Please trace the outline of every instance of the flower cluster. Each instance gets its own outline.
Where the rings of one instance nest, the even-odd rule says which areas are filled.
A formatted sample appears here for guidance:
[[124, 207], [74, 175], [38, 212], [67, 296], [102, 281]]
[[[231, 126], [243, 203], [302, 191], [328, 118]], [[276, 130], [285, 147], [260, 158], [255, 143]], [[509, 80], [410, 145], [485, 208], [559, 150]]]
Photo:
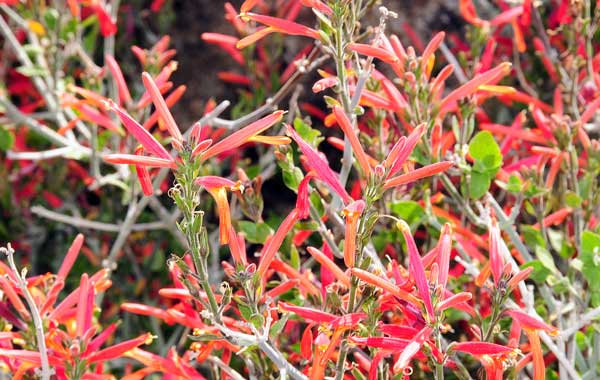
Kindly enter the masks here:
[[[17, 270], [11, 245], [4, 249], [9, 265], [0, 264], [0, 364], [14, 378], [105, 379], [230, 379], [359, 380], [474, 378], [497, 379], [594, 378], [600, 340], [595, 324], [600, 314], [600, 213], [600, 162], [597, 115], [600, 106], [599, 45], [600, 6], [590, 1], [490, 2], [484, 6], [469, 0], [457, 2], [465, 33], [439, 31], [426, 43], [406, 24], [407, 38], [394, 32], [396, 13], [373, 2], [333, 0], [244, 0], [239, 9], [225, 2], [225, 17], [235, 34], [203, 33], [201, 40], [218, 48], [237, 64], [235, 71], [219, 71], [220, 80], [241, 90], [228, 119], [222, 117], [230, 103], [209, 101], [190, 127], [177, 122], [174, 107], [186, 92], [186, 85], [175, 86], [176, 53], [165, 36], [148, 49], [132, 46], [142, 76], [113, 48], [118, 30], [119, 3], [67, 1], [65, 18], [22, 4], [0, 5], [16, 32], [0, 17], [2, 34], [15, 55], [18, 69], [7, 71], [9, 97], [0, 89], [2, 112], [10, 127], [0, 127], [0, 137], [7, 136], [6, 161], [14, 182], [45, 169], [37, 161], [64, 158], [73, 180], [100, 198], [100, 206], [81, 217], [77, 207], [92, 208], [66, 194], [64, 199], [45, 189], [41, 198], [58, 211], [36, 206], [33, 213], [82, 229], [96, 230], [88, 248], [79, 234], [55, 273], [28, 277]], [[82, 31], [94, 22], [106, 44], [104, 54], [96, 54], [70, 34], [60, 34], [70, 21]], [[63, 58], [31, 48], [48, 32], [58, 42], [70, 37], [77, 54]], [[118, 323], [102, 325], [120, 313], [135, 338], [111, 342]], [[25, 137], [30, 129], [46, 138], [47, 144], [35, 153]], [[80, 251], [89, 261], [68, 279]], [[102, 298], [114, 282], [118, 301]], [[111, 205], [124, 212], [108, 224]], [[75, 62], [86, 69], [63, 76]], [[39, 177], [27, 189], [30, 195], [43, 183]], [[150, 8], [156, 13], [165, 3], [154, 0]], [[93, 62], [102, 56], [102, 68]]]

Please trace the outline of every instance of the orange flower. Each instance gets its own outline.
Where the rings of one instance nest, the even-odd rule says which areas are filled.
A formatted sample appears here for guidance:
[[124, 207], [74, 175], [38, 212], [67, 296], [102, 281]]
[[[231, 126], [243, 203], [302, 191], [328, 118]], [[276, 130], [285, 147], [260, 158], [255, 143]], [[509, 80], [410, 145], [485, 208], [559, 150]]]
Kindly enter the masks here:
[[333, 114], [334, 114], [338, 124], [341, 128], [346, 136], [349, 140], [351, 144], [354, 155], [356, 156], [365, 176], [369, 176], [371, 173], [371, 169], [368, 157], [358, 139], [358, 135], [355, 130], [347, 116], [345, 112], [342, 108], [338, 106], [333, 106]]
[[145, 129], [128, 114], [115, 104], [112, 100], [109, 99], [106, 106], [117, 113], [123, 124], [126, 128], [138, 141], [141, 144], [150, 152], [163, 159], [173, 162], [173, 160], [168, 151]]
[[303, 25], [287, 20], [279, 18], [247, 12], [242, 12], [240, 15], [243, 20], [249, 19], [255, 21], [273, 28], [277, 31], [284, 34], [305, 36], [316, 39], [320, 39], [320, 35], [318, 31]]
[[356, 252], [356, 236], [359, 219], [365, 207], [365, 203], [362, 199], [351, 203], [342, 211], [342, 216], [346, 217], [346, 222], [344, 244], [344, 259], [345, 265], [349, 268], [354, 267]]
[[222, 153], [236, 148], [247, 142], [252, 138], [263, 132], [267, 129], [274, 125], [282, 119], [284, 111], [276, 111], [271, 114], [254, 122], [230, 135], [212, 146], [205, 151], [200, 156], [203, 161]]
[[417, 248], [410, 228], [407, 223], [403, 221], [399, 221], [397, 225], [404, 237], [407, 245], [407, 249], [409, 257], [409, 272], [414, 279], [417, 287], [418, 292], [425, 305], [426, 311], [431, 321], [434, 317], [434, 312], [431, 293], [422, 260]]
[[259, 278], [262, 278], [269, 267], [287, 234], [291, 231], [295, 223], [299, 220], [298, 209], [294, 208], [283, 221], [273, 236], [269, 238], [262, 250], [261, 253], [259, 264], [257, 271]]
[[350, 268], [351, 274], [357, 277], [363, 281], [388, 292], [393, 295], [418, 307], [420, 304], [419, 300], [411, 294], [405, 291], [393, 283], [388, 280], [383, 278], [364, 270], [357, 268]]
[[425, 166], [421, 168], [413, 170], [406, 174], [400, 175], [393, 178], [387, 180], [384, 185], [384, 189], [387, 189], [405, 184], [410, 183], [423, 178], [442, 172], [448, 169], [454, 165], [454, 163], [450, 161], [444, 161]]
[[[150, 176], [149, 171], [147, 166], [143, 165], [136, 164], [135, 167], [136, 173], [143, 192], [146, 196], [150, 196], [154, 193]], [[135, 152], [136, 155], [143, 156], [144, 150], [142, 146], [139, 146]]]
[[351, 43], [346, 47], [350, 50], [358, 53], [372, 57], [378, 58], [387, 63], [394, 64], [398, 62], [399, 58], [395, 54], [391, 53], [385, 49], [371, 45], [365, 44], [355, 43]]
[[326, 268], [344, 285], [349, 288], [350, 286], [350, 278], [329, 258], [321, 251], [314, 247], [308, 247], [307, 250], [315, 260], [319, 262], [322, 266]]
[[114, 359], [121, 356], [127, 352], [143, 344], [149, 344], [153, 341], [153, 337], [150, 333], [146, 333], [136, 338], [129, 340], [123, 342], [93, 353], [89, 356], [88, 361], [90, 363], [100, 362], [109, 360]]
[[408, 365], [414, 356], [420, 351], [422, 346], [432, 333], [433, 329], [429, 326], [425, 326], [408, 344], [401, 353], [393, 368], [396, 373], [404, 370]]
[[306, 142], [302, 138], [292, 127], [288, 125], [287, 130], [288, 132], [298, 145], [304, 156], [306, 156], [308, 163], [316, 173], [319, 179], [327, 183], [331, 189], [335, 191], [342, 199], [346, 203], [350, 202], [353, 200], [341, 184], [337, 175], [329, 166], [327, 162], [322, 158], [321, 154]]
[[229, 205], [228, 201], [227, 190], [239, 189], [241, 185], [225, 178], [214, 176], [205, 176], [196, 179], [195, 183], [205, 188], [213, 197], [217, 205], [219, 218], [220, 244], [227, 244], [229, 241], [231, 227], [231, 218]]
[[165, 123], [166, 127], [173, 139], [172, 144], [176, 149], [181, 150], [183, 141], [183, 137], [167, 105], [151, 75], [145, 71], [142, 75], [142, 79], [145, 87], [162, 119]]
[[169, 160], [161, 158], [127, 154], [108, 154], [103, 156], [104, 161], [114, 164], [129, 164], [146, 166], [153, 167], [160, 167], [176, 169], [178, 167], [173, 159]]
[[127, 104], [131, 102], [131, 96], [127, 85], [121, 70], [118, 64], [115, 59], [112, 55], [107, 54], [105, 57], [106, 64], [108, 67], [117, 86], [119, 94], [119, 104]]
[[483, 73], [477, 75], [472, 79], [447, 95], [440, 103], [440, 116], [445, 114], [455, 106], [457, 100], [470, 95], [477, 91], [480, 85], [488, 85], [497, 83], [499, 81], [510, 72], [511, 64], [507, 62], [504, 62], [492, 69]]

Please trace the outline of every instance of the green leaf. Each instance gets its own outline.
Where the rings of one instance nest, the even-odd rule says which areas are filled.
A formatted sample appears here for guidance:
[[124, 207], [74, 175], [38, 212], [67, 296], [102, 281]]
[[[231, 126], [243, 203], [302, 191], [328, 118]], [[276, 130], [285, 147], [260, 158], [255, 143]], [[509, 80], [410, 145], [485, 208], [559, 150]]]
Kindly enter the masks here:
[[522, 186], [522, 182], [517, 176], [511, 175], [506, 185], [506, 190], [513, 193], [517, 193], [521, 192]]
[[423, 219], [425, 215], [425, 213], [422, 207], [418, 202], [414, 201], [400, 201], [392, 204], [390, 208], [393, 214], [406, 221], [410, 225], [411, 229], [416, 227]]
[[190, 340], [198, 342], [206, 342], [215, 341], [223, 339], [223, 338], [224, 337], [212, 334], [195, 335], [191, 335], [191, 334], [187, 336]]
[[321, 133], [318, 129], [313, 129], [310, 125], [300, 118], [296, 118], [293, 123], [295, 129], [298, 133], [306, 142], [315, 147], [319, 146], [317, 145], [324, 139], [321, 137]]
[[551, 273], [539, 260], [533, 260], [521, 266], [521, 269], [525, 269], [529, 267], [533, 267], [533, 270], [530, 275], [529, 278], [535, 282], [539, 284], [543, 284]]
[[545, 241], [540, 231], [532, 226], [528, 225], [521, 225], [521, 232], [524, 239], [526, 245], [533, 249], [539, 246], [547, 249]]
[[572, 208], [576, 208], [580, 207], [583, 201], [581, 197], [575, 193], [571, 191], [567, 191], [565, 194], [565, 201], [566, 205]]
[[270, 335], [273, 340], [276, 340], [279, 335], [280, 335], [288, 320], [289, 316], [289, 314], [285, 314], [285, 315], [271, 326]]
[[309, 196], [309, 197], [311, 204], [316, 210], [319, 217], [323, 217], [325, 213], [325, 209], [323, 205], [322, 199], [318, 192], [312, 192]]
[[20, 74], [29, 77], [44, 76], [48, 75], [48, 71], [43, 68], [38, 66], [22, 66], [16, 69]]
[[249, 321], [252, 317], [253, 314], [251, 308], [244, 302], [238, 299], [239, 300], [236, 300], [238, 304], [238, 309], [244, 320]]
[[292, 169], [288, 170], [282, 170], [282, 175], [284, 184], [290, 189], [294, 191], [297, 191], [299, 185], [303, 178], [303, 174], [301, 170], [297, 167], [293, 167]]
[[469, 153], [475, 160], [480, 162], [486, 169], [498, 169], [502, 163], [502, 155], [499, 147], [492, 135], [489, 131], [481, 131], [474, 136], [469, 145]]
[[581, 251], [581, 256], [580, 258], [583, 263], [582, 273], [588, 283], [590, 294], [591, 292], [592, 304], [593, 307], [600, 306], [600, 235], [594, 233], [590, 231], [584, 231], [582, 236]]
[[49, 30], [54, 30], [56, 27], [56, 23], [60, 16], [59, 11], [54, 8], [47, 8], [43, 15], [46, 25]]
[[538, 245], [535, 249], [535, 253], [537, 258], [542, 264], [546, 268], [554, 274], [558, 273], [558, 269], [556, 267], [554, 263], [554, 259], [549, 251], [543, 247]]
[[12, 133], [6, 129], [4, 127], [0, 126], [0, 151], [4, 151], [4, 152], [12, 148], [14, 143], [14, 137]]
[[265, 223], [256, 223], [248, 221], [239, 221], [238, 224], [242, 233], [247, 241], [254, 244], [263, 244], [266, 240], [267, 237], [273, 234], [273, 230]]
[[489, 188], [491, 184], [491, 177], [488, 173], [484, 173], [473, 171], [471, 174], [471, 180], [469, 184], [469, 192], [472, 199], [478, 199], [485, 195]]

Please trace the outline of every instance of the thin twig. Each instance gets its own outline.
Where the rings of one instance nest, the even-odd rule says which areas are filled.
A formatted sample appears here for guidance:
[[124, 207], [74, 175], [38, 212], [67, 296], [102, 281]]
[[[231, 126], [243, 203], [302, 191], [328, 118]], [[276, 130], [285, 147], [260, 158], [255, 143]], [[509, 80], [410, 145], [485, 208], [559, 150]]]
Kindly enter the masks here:
[[[123, 224], [108, 223], [92, 221], [78, 217], [66, 215], [49, 210], [41, 206], [32, 206], [30, 211], [40, 217], [61, 223], [71, 225], [80, 229], [90, 229], [105, 232], [120, 232], [123, 228]], [[161, 221], [162, 222], [156, 222], [135, 224], [131, 225], [131, 231], [137, 232], [164, 229], [169, 229], [169, 226], [165, 222]]]
[[20, 289], [30, 309], [35, 329], [36, 337], [41, 364], [41, 380], [49, 380], [54, 371], [49, 365], [48, 354], [46, 347], [43, 322], [38, 308], [31, 294], [28, 289], [27, 282], [25, 278], [26, 271], [19, 272], [14, 261], [14, 251], [9, 243], [6, 248], [0, 246], [0, 252], [4, 253], [7, 257], [9, 265], [17, 280], [17, 285]]

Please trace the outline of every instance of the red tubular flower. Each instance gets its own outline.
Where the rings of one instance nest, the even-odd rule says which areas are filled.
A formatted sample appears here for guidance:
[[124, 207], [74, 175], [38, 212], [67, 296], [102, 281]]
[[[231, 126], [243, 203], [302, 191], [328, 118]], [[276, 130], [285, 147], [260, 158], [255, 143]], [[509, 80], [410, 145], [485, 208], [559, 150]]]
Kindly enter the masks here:
[[434, 311], [428, 282], [425, 273], [424, 267], [419, 253], [413, 238], [410, 228], [406, 222], [400, 220], [397, 224], [405, 239], [409, 256], [409, 271], [415, 281], [419, 294], [425, 305], [426, 311], [431, 321], [434, 317]]
[[501, 279], [504, 265], [503, 253], [509, 251], [505, 244], [500, 233], [500, 230], [495, 217], [492, 217], [491, 223], [489, 229], [489, 259], [491, 270], [495, 285], [498, 286], [500, 279]]
[[253, 137], [263, 132], [274, 125], [282, 119], [284, 111], [275, 111], [275, 112], [263, 118], [258, 120], [239, 130], [215, 144], [202, 153], [200, 157], [203, 161], [222, 153], [236, 148], [248, 142]]
[[78, 256], [82, 246], [85, 238], [83, 234], [78, 234], [69, 248], [65, 257], [58, 271], [57, 275], [57, 279], [65, 280], [72, 267]]
[[[166, 106], [171, 107], [177, 103], [183, 95], [187, 89], [186, 85], [180, 85], [169, 94], [165, 100]], [[148, 130], [156, 123], [158, 122], [161, 113], [157, 110], [152, 113], [150, 117], [144, 122], [143, 127]]]
[[521, 281], [522, 281], [528, 278], [530, 274], [533, 270], [533, 267], [528, 267], [523, 270], [522, 270], [517, 273], [509, 280], [507, 284], [507, 288], [511, 291], [515, 289]]
[[430, 41], [424, 50], [421, 57], [421, 66], [424, 71], [431, 72], [428, 68], [431, 64], [430, 63], [430, 59], [433, 59], [435, 51], [437, 50], [442, 43], [445, 37], [445, 32], [438, 32]]
[[152, 342], [153, 338], [150, 333], [146, 333], [136, 338], [129, 340], [123, 342], [93, 353], [89, 356], [88, 361], [90, 363], [100, 362], [114, 359], [121, 356], [127, 352], [143, 344], [149, 344]]
[[394, 64], [398, 62], [399, 58], [395, 54], [391, 53], [385, 49], [371, 45], [358, 43], [351, 43], [346, 47], [350, 50], [368, 56], [377, 58], [387, 63]]
[[329, 76], [331, 77], [326, 77], [321, 79], [314, 83], [313, 87], [312, 88], [313, 93], [317, 93], [325, 90], [332, 87], [337, 86], [339, 82], [338, 78], [334, 76]]
[[230, 226], [229, 233], [229, 242], [228, 242], [233, 259], [236, 264], [239, 264], [245, 267], [247, 263], [246, 251], [245, 242], [242, 234], [237, 234], [232, 226]]
[[326, 4], [319, 0], [300, 0], [300, 3], [305, 6], [308, 7], [312, 8], [321, 12], [325, 14], [326, 15], [331, 15], [333, 12], [331, 8]]
[[514, 352], [514, 348], [509, 347], [493, 343], [474, 341], [470, 342], [462, 342], [453, 344], [448, 348], [454, 351], [458, 351], [470, 354], [474, 356], [491, 355], [506, 355]]
[[263, 38], [270, 34], [279, 31], [275, 28], [271, 27], [266, 27], [256, 31], [256, 32], [247, 36], [240, 40], [236, 44], [236, 49], [242, 49], [253, 44]]
[[296, 142], [304, 155], [307, 159], [310, 166], [316, 173], [319, 179], [320, 179], [329, 185], [342, 199], [346, 203], [350, 203], [352, 199], [345, 189], [344, 189], [339, 180], [337, 174], [335, 174], [326, 161], [322, 158], [318, 152], [302, 139], [298, 133], [291, 126], [287, 125], [287, 131]]
[[298, 211], [298, 218], [303, 219], [309, 217], [310, 213], [310, 209], [309, 188], [308, 190], [309, 183], [312, 178], [316, 177], [316, 173], [313, 171], [308, 172], [300, 183], [298, 187], [298, 194], [296, 204], [296, 208]]
[[90, 282], [87, 274], [85, 273], [81, 276], [79, 298], [77, 307], [76, 328], [76, 335], [81, 338], [86, 331], [91, 327], [93, 307], [94, 305], [94, 291], [93, 286]]
[[505, 11], [493, 18], [490, 22], [491, 25], [498, 26], [510, 23], [516, 20], [519, 16], [523, 14], [523, 6], [516, 6]]
[[215, 44], [219, 46], [229, 54], [234, 60], [243, 65], [245, 61], [243, 54], [238, 50], [237, 45], [239, 41], [237, 37], [232, 36], [218, 33], [203, 33], [201, 36], [202, 40], [209, 43]]
[[292, 267], [291, 266], [276, 258], [274, 258], [271, 264], [271, 268], [279, 273], [285, 274], [287, 276], [293, 279], [298, 279], [300, 283], [299, 289], [303, 294], [308, 293], [313, 295], [318, 298], [321, 294], [318, 288], [314, 285], [313, 281], [304, 274], [302, 274]]
[[383, 278], [364, 270], [357, 268], [350, 268], [351, 274], [357, 277], [361, 280], [381, 289], [388, 292], [393, 295], [418, 307], [420, 304], [419, 300], [411, 294], [405, 291], [393, 283]]
[[231, 218], [227, 192], [228, 189], [232, 190], [240, 187], [241, 185], [227, 179], [215, 176], [205, 176], [196, 179], [195, 183], [205, 188], [213, 197], [217, 205], [219, 218], [220, 244], [227, 244], [229, 240], [231, 225]]
[[174, 162], [172, 158], [166, 149], [145, 129], [127, 113], [122, 110], [110, 99], [107, 106], [117, 114], [126, 128], [138, 141], [141, 144], [149, 151], [162, 159]]
[[319, 262], [322, 266], [328, 269], [335, 277], [339, 281], [347, 287], [350, 288], [350, 278], [329, 258], [321, 251], [314, 247], [308, 247], [307, 250], [315, 260]]
[[333, 106], [333, 114], [334, 114], [338, 124], [341, 128], [346, 136], [349, 140], [351, 144], [353, 152], [357, 158], [358, 161], [365, 176], [369, 176], [371, 173], [371, 169], [368, 157], [358, 139], [358, 136], [352, 124], [346, 115], [345, 111], [339, 106]]
[[350, 341], [357, 344], [376, 348], [396, 351], [400, 351], [404, 350], [407, 346], [411, 340], [391, 337], [350, 337]]
[[539, 336], [539, 332], [536, 330], [529, 330], [525, 329], [525, 333], [527, 336], [530, 343], [530, 350], [533, 356], [533, 363], [534, 373], [533, 380], [545, 380], [545, 366], [542, 348]]
[[121, 70], [118, 64], [112, 55], [107, 54], [105, 57], [106, 64], [108, 67], [117, 86], [119, 94], [119, 104], [126, 104], [131, 102], [131, 96], [127, 85]]
[[142, 79], [145, 87], [149, 94], [158, 112], [165, 123], [168, 130], [173, 139], [172, 143], [176, 149], [181, 149], [181, 145], [183, 141], [183, 137], [167, 105], [151, 75], [146, 72], [142, 73]]
[[413, 130], [407, 138], [403, 136], [394, 144], [387, 158], [383, 161], [383, 165], [387, 168], [389, 168], [388, 174], [388, 178], [393, 176], [402, 166], [414, 149], [416, 145], [427, 130], [426, 126], [423, 122]]
[[430, 336], [433, 330], [430, 326], [426, 326], [412, 339], [404, 349], [400, 355], [399, 359], [395, 363], [393, 368], [395, 373], [403, 371], [407, 367], [414, 356], [418, 353], [425, 342]]
[[[148, 168], [147, 166], [143, 165], [136, 164], [135, 167], [136, 173], [143, 192], [146, 196], [151, 196], [154, 192]], [[143, 156], [144, 152], [143, 147], [139, 146], [135, 152], [136, 155]]]
[[161, 167], [175, 169], [177, 168], [175, 161], [171, 159], [169, 160], [161, 158], [127, 154], [108, 154], [103, 156], [104, 161], [114, 164], [126, 164], [139, 165], [149, 167]]
[[316, 309], [298, 306], [281, 301], [279, 301], [278, 306], [280, 310], [294, 313], [306, 320], [311, 322], [318, 323], [325, 323], [329, 324], [333, 322], [338, 318], [336, 315], [332, 314], [322, 311]]
[[277, 31], [284, 34], [304, 36], [319, 40], [320, 36], [319, 32], [316, 30], [294, 22], [279, 18], [247, 12], [242, 12], [241, 15], [242, 19], [249, 19], [255, 21], [273, 28]]
[[102, 36], [106, 37], [112, 35], [114, 35], [117, 31], [117, 26], [112, 20], [110, 16], [106, 11], [100, 1], [96, 0], [91, 2], [88, 6], [96, 15], [98, 19]]
[[480, 19], [478, 16], [472, 0], [459, 0], [459, 11], [462, 17], [468, 22], [474, 25], [479, 26], [483, 26], [487, 24], [487, 21]]
[[466, 302], [472, 299], [472, 294], [467, 292], [463, 292], [456, 294], [445, 299], [441, 302], [436, 305], [436, 310], [443, 311], [447, 309]]
[[416, 180], [431, 176], [445, 171], [454, 165], [454, 163], [450, 161], [444, 161], [425, 166], [421, 168], [413, 170], [406, 174], [397, 176], [393, 178], [387, 180], [384, 185], [384, 189], [388, 189], [416, 181]]
[[354, 267], [356, 252], [356, 236], [359, 219], [365, 207], [365, 203], [362, 199], [351, 203], [342, 211], [342, 216], [346, 217], [346, 222], [344, 244], [344, 259], [345, 265], [349, 268]]
[[510, 72], [511, 64], [507, 62], [504, 62], [492, 69], [483, 73], [477, 75], [472, 79], [447, 95], [440, 103], [440, 115], [443, 115], [452, 108], [458, 99], [471, 95], [478, 90], [479, 86], [484, 85], [495, 84]]
[[293, 209], [288, 216], [284, 219], [274, 235], [270, 238], [262, 249], [259, 264], [257, 271], [259, 278], [264, 278], [265, 271], [268, 269], [276, 254], [286, 236], [292, 229], [295, 223], [299, 220], [298, 209]]
[[541, 330], [546, 332], [552, 336], [557, 336], [560, 332], [557, 328], [547, 324], [544, 322], [522, 311], [518, 310], [508, 310], [503, 313], [511, 317], [519, 323], [523, 329], [537, 330]]
[[439, 275], [437, 279], [438, 284], [445, 288], [447, 283], [449, 270], [450, 255], [452, 246], [452, 228], [450, 224], [446, 223], [443, 227], [441, 233], [439, 241], [437, 248], [438, 252], [437, 262], [439, 267]]

